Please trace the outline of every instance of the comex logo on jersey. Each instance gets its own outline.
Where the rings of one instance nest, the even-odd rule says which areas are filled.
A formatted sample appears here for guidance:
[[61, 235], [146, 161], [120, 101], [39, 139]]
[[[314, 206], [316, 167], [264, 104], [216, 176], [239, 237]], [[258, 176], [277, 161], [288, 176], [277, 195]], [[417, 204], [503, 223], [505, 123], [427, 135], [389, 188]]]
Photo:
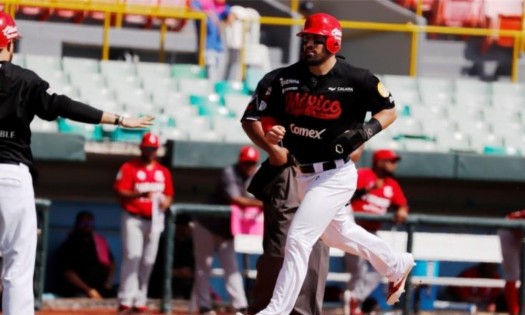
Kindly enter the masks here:
[[295, 124], [290, 124], [290, 129], [293, 134], [313, 139], [322, 139], [321, 135], [326, 131], [326, 129], [320, 130], [311, 129], [303, 127], [296, 126]]

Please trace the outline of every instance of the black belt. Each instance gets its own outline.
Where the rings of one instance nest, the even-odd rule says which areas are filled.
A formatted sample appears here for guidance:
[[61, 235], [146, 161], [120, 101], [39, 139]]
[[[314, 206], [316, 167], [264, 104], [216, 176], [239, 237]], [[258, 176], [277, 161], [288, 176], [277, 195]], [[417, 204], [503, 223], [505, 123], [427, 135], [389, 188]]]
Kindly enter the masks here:
[[127, 213], [128, 214], [131, 216], [145, 220], [150, 221], [153, 219], [151, 218], [153, 217], [149, 216], [150, 217], [142, 215], [129, 212], [128, 210]]
[[[316, 171], [315, 167], [313, 166], [316, 164], [321, 164], [321, 168], [320, 171], [325, 171], [337, 168], [338, 167], [335, 159], [330, 161], [307, 164], [303, 164], [298, 166], [302, 173], [306, 174], [311, 173], [315, 173]], [[346, 158], [339, 159], [343, 161], [343, 164], [349, 161], [349, 157], [344, 157]]]
[[12, 161], [8, 161], [0, 160], [0, 164], [5, 164], [16, 165], [20, 165], [21, 162]]

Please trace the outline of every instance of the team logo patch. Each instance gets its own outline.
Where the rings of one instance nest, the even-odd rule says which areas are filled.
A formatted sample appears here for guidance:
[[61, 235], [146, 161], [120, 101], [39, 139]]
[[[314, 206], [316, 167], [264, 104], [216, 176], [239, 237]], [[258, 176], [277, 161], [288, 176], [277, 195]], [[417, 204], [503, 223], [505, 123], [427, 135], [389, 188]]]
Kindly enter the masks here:
[[391, 94], [382, 82], [379, 82], [377, 86], [377, 89], [379, 93], [382, 97], [386, 98]]
[[385, 186], [383, 192], [385, 196], [385, 197], [389, 198], [393, 197], [394, 194], [393, 191], [392, 187], [388, 186]]
[[137, 178], [140, 180], [144, 180], [146, 179], [146, 175], [144, 171], [138, 171], [137, 174]]
[[46, 92], [48, 95], [52, 95], [56, 93], [55, 92], [52, 88], [48, 88], [46, 91]]

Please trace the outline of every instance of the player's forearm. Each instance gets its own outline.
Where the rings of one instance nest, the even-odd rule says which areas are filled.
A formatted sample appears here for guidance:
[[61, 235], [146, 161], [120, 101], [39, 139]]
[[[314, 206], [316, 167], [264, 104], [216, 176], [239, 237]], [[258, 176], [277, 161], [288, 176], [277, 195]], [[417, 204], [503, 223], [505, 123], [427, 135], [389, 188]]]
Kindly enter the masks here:
[[73, 285], [81, 290], [87, 294], [91, 288], [90, 286], [81, 279], [75, 271], [71, 270], [65, 270], [64, 275], [65, 279]]
[[379, 122], [384, 130], [386, 128], [390, 125], [396, 120], [397, 116], [397, 111], [395, 107], [390, 109], [385, 109], [375, 114], [373, 117], [374, 118], [379, 121]]
[[246, 197], [239, 196], [237, 197], [230, 198], [232, 203], [241, 207], [251, 207], [249, 206], [258, 207], [262, 207], [263, 205], [262, 201], [258, 200], [258, 199]]
[[245, 132], [252, 142], [258, 146], [262, 149], [267, 152], [271, 152], [273, 149], [273, 144], [268, 143], [265, 137], [265, 134], [263, 130], [262, 125], [260, 121], [250, 120], [242, 120], [242, 126]]

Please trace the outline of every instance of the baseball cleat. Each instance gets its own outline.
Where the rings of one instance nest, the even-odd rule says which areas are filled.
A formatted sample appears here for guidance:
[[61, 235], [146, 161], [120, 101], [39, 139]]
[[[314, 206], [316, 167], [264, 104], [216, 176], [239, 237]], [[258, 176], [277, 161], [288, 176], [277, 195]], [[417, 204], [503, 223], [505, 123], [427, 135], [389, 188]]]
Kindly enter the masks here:
[[[400, 297], [405, 291], [405, 284], [408, 276], [415, 264], [414, 262], [410, 263], [409, 263], [402, 277], [399, 279], [393, 282], [389, 282], [389, 288], [387, 298], [387, 304], [389, 305], [393, 305], [398, 302]], [[413, 262], [413, 257], [412, 260]]]

